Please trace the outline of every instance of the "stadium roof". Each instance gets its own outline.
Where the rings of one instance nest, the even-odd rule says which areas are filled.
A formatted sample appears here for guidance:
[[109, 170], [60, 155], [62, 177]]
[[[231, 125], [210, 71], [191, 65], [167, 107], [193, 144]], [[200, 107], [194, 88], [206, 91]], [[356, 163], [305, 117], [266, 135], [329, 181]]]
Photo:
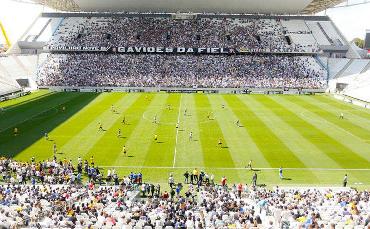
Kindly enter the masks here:
[[184, 12], [192, 12], [196, 13], [205, 12], [244, 13], [285, 14], [312, 14], [316, 13], [345, 1], [343, 0], [22, 0], [25, 1], [30, 1], [42, 4], [55, 9], [65, 11], [90, 11], [103, 12], [112, 11], [153, 12], [175, 12], [179, 11]]

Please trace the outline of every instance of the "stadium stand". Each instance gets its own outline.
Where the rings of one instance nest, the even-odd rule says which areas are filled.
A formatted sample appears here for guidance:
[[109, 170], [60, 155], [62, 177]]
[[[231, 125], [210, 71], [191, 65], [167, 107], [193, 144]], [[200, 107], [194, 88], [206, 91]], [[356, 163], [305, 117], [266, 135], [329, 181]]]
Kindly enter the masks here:
[[368, 64], [369, 64], [370, 60], [362, 59], [354, 59], [350, 61], [350, 64], [344, 67], [344, 70], [341, 75], [340, 73], [338, 76], [339, 77], [347, 76], [361, 73]]
[[85, 54], [53, 54], [39, 71], [39, 86], [104, 86], [127, 87], [180, 87], [191, 88], [195, 87], [206, 88], [238, 88], [243, 87], [266, 88], [324, 88], [326, 84], [324, 71], [313, 57], [302, 57], [266, 55], [240, 56], [178, 55], [127, 55]]
[[324, 30], [321, 30], [318, 22], [314, 21], [307, 21], [307, 25], [310, 29], [311, 30], [313, 35], [316, 39], [317, 43], [320, 45], [331, 45], [331, 44], [325, 35], [323, 31]]
[[350, 64], [351, 60], [346, 58], [329, 58], [328, 62], [329, 66], [329, 73], [330, 79], [335, 78], [336, 78], [343, 69], [345, 69], [346, 65], [349, 64]]
[[[186, 46], [209, 47], [213, 46], [220, 47], [271, 48], [269, 49], [284, 52], [317, 52], [318, 48], [312, 38], [312, 36], [294, 40], [295, 43], [291, 45], [284, 39], [283, 28], [279, 19], [238, 19], [228, 18], [224, 19], [212, 18], [202, 18], [198, 21], [180, 20], [175, 20], [168, 18], [152, 18], [148, 17], [142, 18], [133, 18], [93, 17], [89, 18], [79, 17], [66, 17], [60, 25], [49, 43], [49, 47], [67, 45], [71, 46], [76, 45], [104, 46], [108, 45], [117, 46], [149, 46], [154, 45], [167, 47]], [[303, 20], [293, 20], [288, 29], [295, 26], [296, 30], [307, 31], [308, 29]], [[109, 33], [109, 39], [107, 39]]]
[[[32, 89], [36, 89], [37, 87], [35, 80], [36, 80], [36, 74], [38, 66], [38, 61], [43, 61], [46, 57], [46, 55], [38, 55], [40, 56], [32, 55], [5, 55], [0, 57], [0, 78], [1, 84], [0, 91], [0, 95], [4, 95], [19, 91], [23, 88]], [[26, 83], [21, 85], [18, 81], [22, 81]]]
[[[353, 74], [352, 74], [341, 77], [334, 81], [335, 85], [337, 83], [346, 84], [345, 88], [341, 91], [339, 91], [340, 94], [348, 96], [352, 98], [355, 98], [362, 101], [370, 102], [370, 93], [369, 95], [370, 87], [370, 69], [368, 68], [361, 71], [358, 69], [362, 69], [362, 67], [365, 63], [364, 64], [365, 59], [361, 61], [357, 60], [358, 64], [355, 64], [356, 67], [361, 66], [361, 68], [357, 68], [355, 72], [357, 73]], [[367, 60], [367, 67], [369, 66], [370, 60]]]
[[[334, 226], [339, 227], [363, 228], [370, 224], [370, 209], [369, 200], [370, 196], [368, 192], [345, 188], [282, 188], [276, 187], [272, 190], [241, 184], [227, 186], [227, 183], [218, 184], [213, 175], [202, 171], [205, 178], [209, 176], [196, 186], [190, 183], [187, 189], [180, 184], [175, 184], [176, 188], [169, 192], [162, 190], [161, 186], [142, 182], [141, 178], [136, 178], [132, 174], [119, 178], [114, 171], [108, 171], [107, 176], [103, 183], [108, 185], [100, 185], [103, 175], [97, 168], [84, 161], [84, 172], [82, 168], [82, 161], [79, 162], [78, 175], [74, 170], [71, 162], [42, 161], [26, 164], [3, 158], [0, 162], [0, 170], [3, 180], [9, 183], [5, 185], [0, 185], [0, 226], [8, 228], [21, 227], [44, 228], [127, 228], [225, 228], [229, 227], [244, 228], [327, 228]], [[88, 173], [89, 179], [86, 185], [82, 185], [81, 173]]]
[[[47, 45], [47, 50], [53, 53], [39, 70], [39, 82], [42, 87], [55, 86], [88, 86], [141, 87], [236, 88], [244, 87], [265, 88], [299, 88], [320, 89], [325, 88], [326, 82], [325, 69], [311, 55], [320, 51], [319, 46], [304, 19], [292, 19], [240, 17], [219, 17], [207, 15], [198, 15], [197, 20], [176, 20], [164, 15], [135, 17], [131, 16], [107, 17], [79, 17], [75, 15], [63, 19], [54, 33]], [[219, 57], [206, 55], [202, 56], [187, 55], [183, 56], [159, 55], [146, 56], [130, 55], [74, 54], [73, 51], [67, 53], [57, 54], [64, 47], [78, 47], [84, 47], [195, 47], [224, 47], [270, 53], [302, 53], [309, 56], [296, 56], [258, 55], [238, 57], [228, 55]], [[93, 69], [90, 73], [82, 69]], [[257, 65], [266, 61], [266, 65]], [[170, 63], [173, 57], [175, 61]], [[97, 70], [95, 66], [101, 66]]]
[[61, 22], [62, 18], [54, 18], [38, 17], [33, 24], [33, 26], [22, 36], [21, 41], [30, 42], [47, 42], [50, 38], [55, 30]]
[[6, 63], [8, 63], [3, 61], [7, 59], [8, 58], [4, 56], [0, 56], [0, 97], [4, 96], [5, 95], [11, 94], [11, 93], [20, 91], [21, 89], [20, 85], [18, 84], [14, 78], [10, 77], [10, 73], [11, 69], [9, 69]]
[[45, 55], [40, 55], [39, 57], [35, 55], [10, 55], [12, 56], [8, 56], [0, 57], [0, 68], [4, 77], [11, 78], [11, 79], [30, 78], [34, 78], [37, 70], [38, 64], [38, 58], [42, 58], [41, 59], [45, 58]]
[[2, 77], [0, 77], [0, 97], [6, 95], [16, 92], [21, 90], [21, 88], [17, 83], [13, 81], [9, 81], [9, 80]]
[[305, 51], [315, 50], [319, 50], [318, 44], [312, 34], [305, 21], [303, 20], [282, 20], [281, 22], [284, 30], [287, 35], [289, 35], [289, 36], [294, 44], [298, 44], [303, 46], [307, 50]]
[[[41, 47], [45, 53], [53, 53], [44, 61], [38, 61], [39, 82], [42, 87], [81, 85], [75, 82], [64, 85], [54, 79], [47, 80], [46, 70], [60, 57], [69, 53], [73, 55], [68, 60], [75, 61], [74, 51], [62, 52], [64, 47], [110, 47], [110, 52], [116, 52], [116, 48], [133, 46], [148, 47], [224, 47], [244, 52], [259, 53], [274, 53], [295, 54], [298, 59], [308, 56], [309, 63], [312, 75], [291, 75], [298, 71], [288, 70], [285, 82], [267, 76], [269, 72], [237, 66], [227, 63], [223, 65], [224, 68], [231, 67], [236, 69], [222, 69], [221, 72], [231, 71], [239, 79], [232, 83], [232, 78], [226, 79], [222, 82], [218, 78], [213, 85], [205, 85], [207, 80], [211, 81], [209, 75], [201, 79], [202, 70], [207, 69], [202, 65], [204, 57], [176, 57], [178, 66], [183, 62], [193, 70], [188, 70], [190, 75], [189, 82], [169, 83], [158, 82], [164, 73], [171, 72], [169, 82], [179, 77], [174, 74], [178, 72], [175, 65], [168, 65], [169, 57], [150, 57], [164, 64], [154, 66], [157, 72], [148, 77], [148, 82], [140, 84], [127, 81], [107, 79], [106, 75], [99, 78], [106, 78], [108, 82], [90, 83], [82, 86], [107, 86], [112, 85], [116, 87], [127, 86], [171, 86], [180, 87], [180, 85], [188, 87], [246, 87], [267, 88], [271, 86], [283, 88], [288, 81], [286, 88], [300, 88], [304, 87], [325, 89], [326, 85], [327, 69], [332, 72], [328, 75], [332, 78], [343, 73], [340, 64], [333, 68], [327, 68], [325, 62], [320, 62], [315, 56], [320, 53], [329, 56], [336, 56], [336, 49], [343, 57], [349, 45], [328, 17], [284, 16], [226, 15], [228, 14], [197, 14], [191, 19], [177, 19], [170, 14], [110, 13], [44, 13], [36, 20], [28, 31], [18, 43], [22, 53], [40, 53]], [[119, 60], [123, 61], [125, 57], [110, 57], [112, 69], [121, 69], [125, 63], [118, 62], [116, 67], [115, 61]], [[264, 72], [262, 79], [268, 79], [261, 83], [251, 83], [249, 79], [257, 77], [249, 73]], [[129, 73], [120, 73], [121, 77], [125, 75], [132, 79], [132, 74], [137, 71], [138, 66], [132, 68]], [[144, 57], [135, 57], [130, 63], [140, 64]], [[68, 63], [72, 66], [88, 62], [86, 54], [79, 63]], [[303, 77], [312, 79], [302, 85], [296, 80]], [[108, 74], [104, 71], [109, 65], [103, 61], [102, 75]], [[284, 62], [285, 56], [274, 57], [276, 63], [279, 57]], [[216, 63], [216, 57], [210, 57], [210, 62]], [[251, 58], [263, 60], [258, 54]], [[61, 67], [66, 72], [66, 60]], [[245, 62], [250, 62], [251, 57], [247, 56]], [[64, 72], [59, 78], [68, 77]], [[77, 70], [76, 75], [84, 76], [78, 72], [84, 70]], [[309, 67], [300, 65], [301, 70]], [[91, 55], [95, 57], [91, 61], [102, 57]], [[275, 69], [279, 66], [269, 66]], [[208, 69], [209, 72], [216, 71]]]
[[322, 31], [324, 35], [326, 35], [331, 44], [337, 46], [342, 46], [346, 44], [345, 40], [342, 38], [331, 21], [320, 21], [322, 22], [317, 22]]

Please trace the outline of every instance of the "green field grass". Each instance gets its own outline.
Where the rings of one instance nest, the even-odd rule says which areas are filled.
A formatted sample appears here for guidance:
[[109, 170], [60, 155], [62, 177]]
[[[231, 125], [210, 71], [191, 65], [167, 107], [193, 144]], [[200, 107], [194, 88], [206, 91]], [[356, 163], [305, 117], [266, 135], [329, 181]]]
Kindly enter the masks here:
[[[253, 173], [245, 168], [249, 160], [253, 159], [253, 167], [258, 168], [259, 182], [269, 185], [294, 186], [302, 185], [315, 186], [340, 186], [345, 173], [349, 173], [349, 185], [357, 187], [370, 188], [370, 111], [338, 101], [327, 95], [305, 96], [273, 95], [170, 94], [164, 93], [58, 93], [47, 91], [38, 91], [22, 98], [0, 103], [4, 110], [0, 115], [0, 155], [27, 161], [34, 155], [37, 161], [52, 158], [52, 144], [56, 142], [59, 152], [58, 159], [69, 158], [76, 162], [79, 156], [86, 159], [94, 156], [96, 163], [104, 170], [115, 168], [120, 175], [141, 171], [146, 181], [166, 183], [169, 173], [174, 173], [177, 181], [181, 182], [183, 173], [194, 168], [201, 168], [214, 175], [217, 182], [224, 174], [232, 183], [241, 182], [250, 184]], [[284, 169], [284, 175], [290, 180], [279, 180], [278, 169], [281, 165]], [[129, 157], [123, 157], [122, 146], [126, 145]], [[151, 123], [155, 114], [158, 118], [159, 124]], [[50, 142], [43, 138], [45, 132], [49, 132]], [[19, 136], [13, 136], [14, 127], [19, 129]], [[98, 122], [103, 124], [104, 131], [98, 131]], [[116, 137], [119, 127], [122, 131], [122, 138]], [[117, 114], [111, 111], [112, 104], [117, 108]], [[217, 145], [219, 139], [223, 140], [223, 148]], [[240, 120], [241, 127], [236, 127], [235, 120]], [[189, 132], [193, 131], [193, 140], [189, 140]], [[339, 119], [340, 112], [344, 113], [344, 120]], [[124, 116], [128, 124], [121, 124]], [[177, 122], [181, 123], [179, 129], [175, 128]], [[158, 140], [154, 142], [154, 135], [158, 135]], [[169, 103], [172, 109], [166, 109]], [[212, 117], [206, 118], [210, 112]], [[67, 109], [62, 111], [63, 105]]]

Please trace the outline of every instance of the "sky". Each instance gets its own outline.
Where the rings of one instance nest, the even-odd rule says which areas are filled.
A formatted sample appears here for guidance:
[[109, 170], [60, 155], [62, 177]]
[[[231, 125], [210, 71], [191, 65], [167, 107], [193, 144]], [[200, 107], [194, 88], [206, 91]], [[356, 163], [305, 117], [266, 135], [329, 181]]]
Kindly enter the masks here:
[[[367, 4], [365, 4], [347, 7], [333, 8], [327, 10], [326, 13], [331, 19], [347, 39], [350, 41], [357, 37], [363, 39], [365, 38], [366, 30], [370, 30], [370, 2]], [[317, 15], [325, 15], [325, 12], [322, 12]]]
[[[45, 9], [41, 6], [32, 4], [28, 4], [16, 2], [9, 0], [0, 0], [0, 20], [4, 26], [11, 42], [16, 42], [22, 35], [35, 19], [43, 10], [50, 11], [50, 9]], [[349, 41], [357, 37], [364, 39], [367, 28], [370, 30], [370, 3], [361, 5], [344, 8], [327, 9], [326, 13], [333, 21], [339, 29]], [[2, 36], [0, 33], [0, 44], [5, 42]], [[325, 12], [322, 12], [317, 15], [325, 15]], [[356, 2], [364, 0], [351, 0]]]

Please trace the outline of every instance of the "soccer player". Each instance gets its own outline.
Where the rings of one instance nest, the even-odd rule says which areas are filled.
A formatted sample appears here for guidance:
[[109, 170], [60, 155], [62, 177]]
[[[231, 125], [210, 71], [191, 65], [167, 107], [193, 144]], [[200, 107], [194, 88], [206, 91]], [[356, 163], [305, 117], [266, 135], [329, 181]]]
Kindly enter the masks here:
[[222, 147], [222, 143], [223, 145], [221, 137], [218, 141], [218, 145], [221, 147]]
[[240, 121], [238, 119], [236, 122], [237, 127], [240, 127]]
[[222, 103], [222, 109], [226, 108], [225, 107], [224, 103], [223, 105]]
[[119, 128], [118, 130], [117, 137], [120, 138], [121, 138], [121, 129]]
[[64, 111], [65, 113], [66, 108], [64, 105], [62, 108], [63, 113]]
[[187, 114], [187, 108], [185, 108], [184, 112], [184, 116], [188, 115]]
[[341, 111], [340, 116], [339, 118], [341, 119], [344, 119], [344, 115]]
[[124, 115], [123, 117], [122, 122], [122, 124], [126, 124], [126, 120]]
[[193, 134], [192, 131], [189, 133], [189, 141], [192, 141]]
[[14, 136], [17, 136], [18, 134], [18, 128], [16, 126], [14, 129]]
[[44, 135], [46, 140], [49, 140], [49, 137], [47, 132], [46, 131]]
[[90, 159], [90, 163], [93, 167], [94, 163], [94, 156], [91, 156]]
[[247, 167], [251, 170], [252, 170], [252, 160], [250, 160]]
[[156, 133], [154, 136], [154, 141], [157, 141], [158, 139], [158, 137]]
[[122, 151], [125, 157], [127, 155], [127, 151], [125, 145], [124, 145], [122, 149]]
[[285, 178], [283, 176], [283, 170], [281, 166], [280, 165], [279, 171], [279, 175], [280, 179], [281, 179]]
[[103, 131], [103, 127], [101, 122], [99, 122], [99, 131]]
[[157, 124], [157, 116], [156, 114], [153, 118], [153, 123]]
[[208, 112], [207, 117], [208, 120], [210, 120], [211, 112]]
[[111, 106], [111, 110], [114, 114], [115, 112], [115, 108], [113, 104]]
[[179, 122], [177, 122], [176, 127], [177, 130], [179, 127]]

